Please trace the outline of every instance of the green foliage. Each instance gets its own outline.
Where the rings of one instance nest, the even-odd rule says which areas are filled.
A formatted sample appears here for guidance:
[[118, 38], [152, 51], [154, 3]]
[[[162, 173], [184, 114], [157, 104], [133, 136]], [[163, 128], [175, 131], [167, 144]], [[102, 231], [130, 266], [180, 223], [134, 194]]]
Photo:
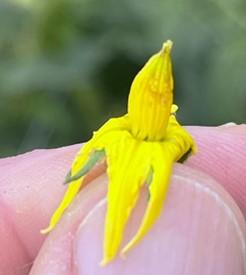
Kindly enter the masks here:
[[119, 1], [107, 0], [98, 1], [92, 0], [38, 0], [1, 0], [0, 5], [0, 115], [0, 156], [19, 153], [34, 148], [60, 146], [84, 141], [90, 137], [92, 131], [100, 126], [108, 117], [122, 115], [126, 110], [127, 96], [132, 79], [148, 57], [159, 49], [163, 41], [169, 38], [174, 41], [173, 58], [174, 62], [176, 103], [180, 105], [179, 118], [185, 124], [215, 125], [232, 121], [239, 123], [245, 121], [246, 111], [245, 81], [246, 61], [246, 21], [243, 11], [246, 7], [246, 2], [242, 0], [230, 1], [220, 0], [216, 1], [128, 0]]

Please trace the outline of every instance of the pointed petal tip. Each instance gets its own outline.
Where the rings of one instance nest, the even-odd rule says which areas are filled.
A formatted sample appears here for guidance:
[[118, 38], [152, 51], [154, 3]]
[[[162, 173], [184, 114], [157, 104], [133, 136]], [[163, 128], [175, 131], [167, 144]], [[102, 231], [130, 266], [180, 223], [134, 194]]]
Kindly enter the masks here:
[[[102, 267], [104, 267], [108, 265], [114, 258], [115, 257], [104, 257], [100, 263], [98, 264]], [[130, 249], [126, 249], [125, 251], [125, 247], [120, 253], [120, 258], [123, 260], [127, 259], [126, 258], [126, 252]]]
[[171, 51], [173, 44], [174, 43], [170, 40], [168, 40], [164, 42], [161, 50], [161, 53], [166, 54], [164, 53], [168, 53], [168, 55]]
[[173, 104], [172, 103], [171, 110], [171, 114], [175, 114], [178, 110], [179, 109], [177, 105]]
[[128, 243], [121, 251], [120, 253], [120, 257], [124, 259], [126, 258], [126, 256], [127, 252], [131, 249], [130, 248]]
[[108, 258], [104, 258], [99, 264], [101, 267], [105, 267], [110, 261], [110, 259]]
[[41, 234], [44, 235], [50, 232], [51, 230], [52, 232], [53, 227], [50, 226], [46, 228], [41, 230], [40, 231]]
[[122, 260], [126, 260], [126, 254], [127, 250], [126, 252], [124, 248], [123, 248], [120, 253], [120, 257]]
[[133, 239], [124, 246], [120, 253], [120, 256], [125, 259], [126, 258], [126, 254], [134, 247], [137, 241], [136, 242], [136, 237], [133, 238]]

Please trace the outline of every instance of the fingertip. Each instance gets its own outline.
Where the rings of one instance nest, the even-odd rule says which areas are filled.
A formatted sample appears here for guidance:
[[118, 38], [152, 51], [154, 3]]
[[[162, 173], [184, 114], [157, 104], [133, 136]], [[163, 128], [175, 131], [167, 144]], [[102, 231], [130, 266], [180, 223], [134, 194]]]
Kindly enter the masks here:
[[[45, 240], [32, 268], [30, 275], [48, 274], [63, 275], [74, 274], [76, 267], [76, 263], [72, 263], [74, 259], [73, 254], [73, 247], [75, 240], [76, 231], [80, 223], [83, 223], [85, 216], [94, 205], [105, 195], [106, 185], [106, 177], [100, 176], [93, 181], [83, 189], [83, 192], [80, 192], [71, 206], [67, 209], [59, 223], [50, 233]], [[97, 264], [99, 267], [99, 259]]]
[[217, 180], [233, 197], [239, 206], [245, 217], [246, 217], [246, 184], [245, 186], [246, 168], [246, 124], [234, 125], [215, 127], [200, 127], [192, 126], [187, 128], [195, 139], [198, 147], [198, 152], [187, 160], [186, 165], [204, 172]]
[[[183, 166], [176, 166], [170, 189], [160, 218], [151, 230], [138, 245], [128, 252], [124, 261], [119, 257], [100, 269], [97, 264], [102, 256], [103, 231], [104, 217], [107, 204], [101, 202], [92, 209], [83, 224], [79, 229], [76, 236], [75, 257], [79, 274], [95, 274], [100, 275], [111, 274], [157, 274], [163, 274], [163, 269], [168, 274], [176, 275], [181, 274], [198, 275], [217, 274], [229, 275], [233, 274], [244, 275], [245, 267], [245, 222], [238, 208], [231, 198], [215, 181], [199, 172]], [[145, 197], [142, 196], [126, 230], [123, 246], [128, 242], [137, 230], [144, 211], [146, 202]], [[225, 244], [230, 248], [225, 250]], [[124, 254], [124, 247], [120, 255]]]
[[[2, 238], [0, 238], [0, 245], [3, 249], [4, 253], [0, 253], [0, 272], [6, 270], [15, 274], [17, 266], [27, 266], [23, 270], [30, 269], [30, 264], [36, 256], [45, 238], [40, 232], [40, 229], [47, 225], [51, 214], [59, 200], [65, 190], [61, 183], [78, 148], [78, 145], [69, 147], [46, 150], [37, 150], [20, 155], [0, 160], [0, 204], [2, 220], [6, 223], [6, 227], [2, 227], [0, 221], [0, 230]], [[3, 264], [7, 267], [3, 269]], [[4, 274], [10, 274], [5, 272]]]

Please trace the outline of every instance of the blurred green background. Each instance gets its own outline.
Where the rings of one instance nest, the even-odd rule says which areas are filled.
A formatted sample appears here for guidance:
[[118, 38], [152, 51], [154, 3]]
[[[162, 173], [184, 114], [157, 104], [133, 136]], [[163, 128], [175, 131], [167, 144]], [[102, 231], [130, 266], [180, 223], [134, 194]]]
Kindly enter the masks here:
[[162, 42], [168, 38], [174, 41], [173, 57], [175, 78], [175, 101], [180, 107], [178, 118], [183, 124], [215, 125], [233, 121], [238, 124], [246, 121], [246, 0], [240, 0], [188, 1], [158, 0], [124, 0], [120, 1], [104, 0], [0, 0], [0, 153], [1, 157], [20, 153], [35, 148], [47, 148], [72, 144], [87, 140], [93, 130], [97, 128], [110, 117], [121, 115], [126, 112], [126, 104], [130, 85], [136, 73], [150, 56], [160, 49]]

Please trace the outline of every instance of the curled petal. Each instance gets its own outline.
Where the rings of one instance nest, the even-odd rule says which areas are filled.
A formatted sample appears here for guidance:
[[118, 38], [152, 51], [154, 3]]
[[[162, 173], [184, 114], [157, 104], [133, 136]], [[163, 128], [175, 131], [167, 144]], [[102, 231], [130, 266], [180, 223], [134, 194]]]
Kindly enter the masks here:
[[122, 253], [123, 254], [125, 253], [135, 246], [144, 236], [149, 230], [159, 216], [167, 193], [169, 180], [171, 174], [173, 161], [172, 156], [170, 152], [161, 150], [160, 146], [157, 145], [154, 152], [155, 156], [154, 161], [152, 164], [153, 170], [153, 177], [152, 181], [149, 185], [150, 198], [148, 204], [144, 217], [139, 229], [136, 234], [130, 242], [123, 248]]
[[167, 149], [171, 152], [172, 152], [173, 159], [175, 162], [181, 159], [185, 154], [191, 150], [192, 153], [195, 153], [197, 150], [195, 143], [192, 137], [185, 128], [182, 127], [177, 121], [174, 115], [171, 115], [169, 119], [169, 123], [168, 125], [166, 138], [163, 140], [162, 145], [164, 150]]
[[41, 234], [45, 234], [51, 231], [56, 225], [57, 224], [66, 208], [70, 205], [76, 195], [79, 191], [82, 184], [83, 178], [73, 182], [69, 185], [67, 190], [62, 201], [59, 206], [56, 210], [52, 216], [49, 226], [45, 229], [41, 230]]
[[[80, 177], [82, 178], [77, 179], [74, 181], [70, 182], [70, 183], [66, 192], [62, 200], [62, 201], [52, 216], [49, 225], [46, 229], [41, 230], [41, 234], [45, 234], [51, 231], [56, 225], [59, 221], [62, 215], [67, 208], [71, 203], [80, 189], [82, 185], [84, 177]], [[71, 177], [72, 177], [78, 173], [81, 167], [82, 167], [88, 162], [90, 154], [92, 142], [88, 142], [80, 151], [77, 155], [72, 166], [71, 171]]]
[[[119, 248], [120, 243], [121, 243], [125, 227], [129, 217], [135, 205], [138, 198], [140, 189], [144, 182], [144, 180], [147, 176], [149, 164], [147, 154], [145, 159], [143, 158], [144, 154], [143, 146], [138, 140], [134, 139], [127, 133], [121, 133], [118, 140], [114, 146], [110, 146], [106, 151], [108, 164], [108, 168], [109, 182], [107, 200], [108, 204], [105, 223], [104, 244], [104, 257], [101, 264], [104, 265], [114, 258]], [[116, 137], [112, 137], [111, 140], [114, 141]]]
[[[91, 140], [83, 146], [76, 156], [73, 162], [71, 170], [67, 178], [69, 181], [69, 185], [67, 190], [64, 196], [62, 201], [52, 216], [49, 225], [46, 229], [41, 230], [41, 234], [45, 234], [51, 231], [56, 225], [59, 221], [62, 215], [69, 205], [70, 205], [82, 186], [84, 178], [84, 173], [82, 173], [89, 161], [91, 157], [91, 153], [92, 153], [96, 150], [102, 150], [110, 140], [107, 134], [113, 132], [115, 130], [119, 130], [124, 129], [127, 125], [127, 116], [123, 116], [123, 117], [111, 119], [106, 123], [96, 132], [94, 134]], [[97, 162], [93, 162], [91, 168]], [[101, 156], [99, 153], [99, 157]]]

